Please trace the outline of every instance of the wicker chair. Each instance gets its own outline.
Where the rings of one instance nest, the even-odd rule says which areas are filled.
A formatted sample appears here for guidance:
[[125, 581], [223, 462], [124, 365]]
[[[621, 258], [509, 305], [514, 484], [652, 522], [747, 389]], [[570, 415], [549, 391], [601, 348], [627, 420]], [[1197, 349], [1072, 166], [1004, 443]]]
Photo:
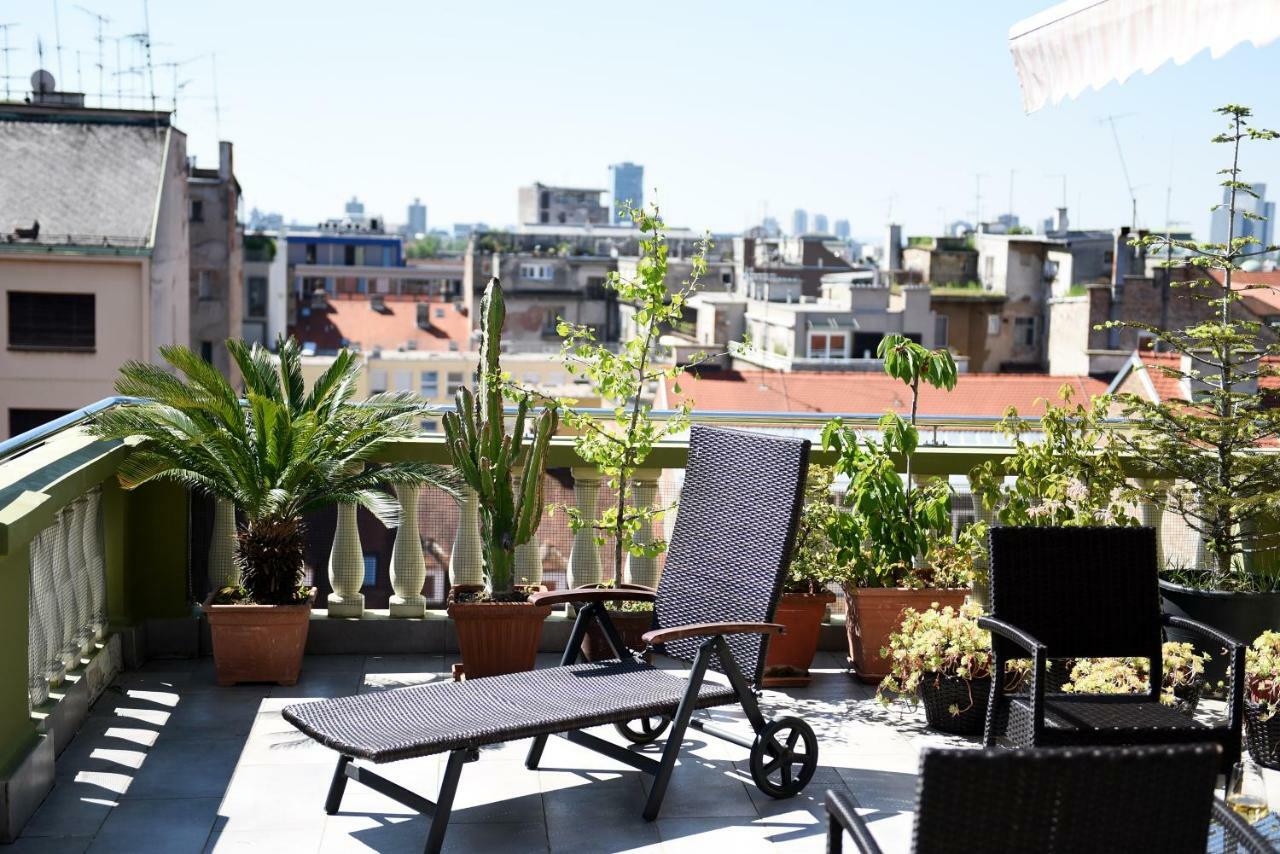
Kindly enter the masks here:
[[[915, 852], [1025, 851], [1054, 852], [1157, 851], [1167, 854], [1203, 854], [1211, 840], [1215, 851], [1270, 852], [1265, 840], [1213, 795], [1221, 753], [1217, 744], [1097, 748], [1053, 748], [1018, 750], [927, 750], [922, 754], [912, 847]], [[868, 826], [845, 795], [827, 791], [828, 853], [841, 854], [845, 830], [862, 853], [877, 854], [881, 851]]]
[[[983, 740], [989, 747], [1002, 735], [1014, 746], [1123, 745], [1215, 742], [1221, 745], [1223, 768], [1229, 768], [1240, 757], [1245, 647], [1236, 640], [1198, 622], [1161, 613], [1155, 533], [1152, 528], [1001, 528], [990, 531], [991, 614], [978, 622], [992, 633], [994, 675]], [[1149, 659], [1149, 673], [1160, 674], [1162, 630], [1169, 625], [1197, 634], [1212, 644], [1211, 655], [1228, 654], [1231, 665], [1226, 722], [1210, 726], [1160, 703], [1160, 678], [1152, 678], [1148, 693], [1135, 695], [1045, 694], [1046, 659], [1132, 657]], [[1005, 667], [1011, 658], [1033, 659], [1030, 686], [1016, 692], [1005, 691]]]
[[[295, 727], [341, 754], [325, 807], [330, 814], [338, 811], [348, 778], [356, 780], [432, 818], [425, 851], [441, 849], [462, 765], [478, 758], [478, 747], [532, 737], [526, 767], [536, 769], [549, 736], [557, 735], [650, 774], [654, 778], [642, 814], [647, 821], [656, 818], [688, 726], [748, 748], [752, 777], [763, 792], [778, 798], [794, 796], [808, 784], [818, 763], [818, 745], [812, 729], [798, 718], [764, 719], [751, 684], [760, 683], [769, 635], [782, 633], [783, 627], [771, 622], [795, 537], [809, 453], [808, 441], [694, 426], [692, 430], [681, 502], [658, 590], [588, 588], [541, 593], [532, 598], [540, 604], [578, 603], [578, 614], [559, 667], [451, 683], [439, 683], [291, 706], [282, 713]], [[688, 677], [652, 666], [627, 650], [603, 605], [616, 600], [651, 601], [655, 607], [655, 628], [644, 636], [645, 643], [691, 665]], [[448, 752], [438, 800], [433, 803], [355, 763], [355, 759], [379, 763]], [[756, 735], [749, 739], [691, 716], [697, 708], [740, 703]], [[602, 724], [614, 724], [632, 743], [650, 743], [670, 729], [659, 760], [583, 731]], [[619, 658], [605, 662], [577, 663], [582, 640], [596, 620]], [[710, 668], [726, 675], [728, 685], [705, 679]]]

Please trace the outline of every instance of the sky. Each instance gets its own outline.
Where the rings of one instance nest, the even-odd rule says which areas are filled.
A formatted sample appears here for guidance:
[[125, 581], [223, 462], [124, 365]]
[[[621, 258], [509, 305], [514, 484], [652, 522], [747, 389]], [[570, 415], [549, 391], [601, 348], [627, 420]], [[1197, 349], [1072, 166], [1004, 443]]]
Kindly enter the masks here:
[[[1109, 114], [1138, 200], [1139, 226], [1189, 228], [1208, 238], [1209, 207], [1221, 198], [1216, 170], [1228, 162], [1227, 148], [1207, 142], [1223, 125], [1212, 109], [1229, 101], [1253, 106], [1259, 125], [1280, 127], [1280, 42], [1260, 49], [1246, 43], [1215, 61], [1205, 53], [1026, 116], [1007, 44], [1009, 25], [1052, 4], [1048, 0], [703, 2], [614, 3], [601, 0], [450, 2], [217, 1], [150, 0], [148, 11], [158, 103], [170, 105], [175, 77], [181, 86], [176, 121], [201, 165], [213, 165], [218, 137], [232, 141], [245, 204], [307, 223], [341, 215], [350, 195], [395, 224], [415, 196], [427, 204], [430, 227], [477, 221], [499, 226], [516, 222], [517, 187], [536, 181], [605, 188], [610, 163], [629, 160], [645, 165], [645, 191], [671, 224], [721, 232], [741, 230], [770, 214], [788, 229], [794, 208], [850, 220], [854, 236], [879, 241], [887, 221], [901, 222], [908, 234], [936, 233], [951, 220], [989, 219], [1009, 209], [1034, 226], [1066, 198], [1073, 227], [1112, 227], [1130, 222], [1129, 197]], [[116, 104], [117, 82], [134, 107], [150, 100], [145, 75], [113, 72], [142, 62], [136, 41], [122, 40], [118, 67], [115, 37], [144, 30], [144, 0], [0, 0], [0, 23], [9, 23], [9, 83], [18, 93], [37, 64], [36, 38], [61, 89], [82, 87], [98, 103], [96, 14], [107, 16], [103, 81], [108, 107]], [[1279, 142], [1245, 150], [1245, 179], [1276, 184], [1271, 197], [1280, 196]]]

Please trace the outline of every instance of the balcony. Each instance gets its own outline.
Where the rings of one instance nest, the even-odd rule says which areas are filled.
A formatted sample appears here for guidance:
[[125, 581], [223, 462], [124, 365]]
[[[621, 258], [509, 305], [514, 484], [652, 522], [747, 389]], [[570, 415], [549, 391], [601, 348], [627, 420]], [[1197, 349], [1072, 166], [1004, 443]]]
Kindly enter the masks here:
[[[392, 534], [357, 521], [366, 552], [366, 608], [359, 617], [335, 618], [321, 608], [313, 613], [302, 679], [294, 686], [215, 687], [206, 628], [193, 606], [207, 592], [214, 508], [177, 487], [156, 485], [124, 493], [113, 476], [129, 449], [121, 443], [94, 441], [79, 426], [83, 413], [67, 417], [36, 442], [11, 442], [0, 454], [0, 775], [0, 832], [24, 825], [15, 851], [419, 851], [427, 821], [372, 790], [353, 785], [339, 813], [327, 817], [321, 808], [335, 757], [282, 720], [280, 709], [299, 699], [343, 696], [448, 679], [458, 643], [441, 601], [447, 585], [477, 580], [480, 567], [473, 509], [427, 490], [411, 497], [428, 571], [418, 586], [430, 606], [419, 617], [390, 616]], [[638, 815], [648, 778], [625, 765], [554, 739], [538, 772], [522, 768], [527, 741], [481, 750], [477, 770], [461, 778], [446, 851], [629, 850], [678, 851], [821, 851], [825, 829], [822, 800], [828, 788], [854, 797], [885, 851], [909, 850], [919, 754], [924, 747], [977, 745], [977, 740], [927, 731], [922, 713], [886, 709], [846, 673], [843, 604], [837, 601], [824, 628], [810, 686], [764, 691], [760, 700], [769, 716], [795, 714], [812, 724], [820, 743], [820, 768], [804, 794], [775, 802], [751, 784], [745, 749], [691, 731], [661, 817], [650, 824]], [[610, 557], [586, 535], [572, 535], [559, 513], [540, 528], [538, 547], [525, 553], [521, 572], [552, 588], [610, 577]], [[1005, 446], [947, 447], [948, 431], [991, 429], [991, 420], [926, 419], [924, 435], [931, 443], [916, 456], [915, 474], [955, 477], [954, 522], [972, 520], [978, 512], [959, 478], [980, 462], [1010, 453]], [[584, 467], [568, 441], [556, 440], [548, 464], [547, 500], [589, 508], [609, 495], [594, 470]], [[643, 501], [665, 502], [679, 495], [687, 447], [679, 441], [657, 447], [641, 481]], [[702, 413], [696, 419], [753, 429], [814, 434], [826, 416]], [[308, 562], [321, 604], [332, 587], [325, 570], [333, 529], [352, 521], [331, 511], [312, 520]], [[440, 756], [386, 765], [393, 780], [433, 797], [442, 773]], [[387, 458], [447, 462], [442, 436], [428, 435], [390, 447]], [[538, 666], [552, 666], [569, 633], [570, 617], [555, 613], [545, 624]], [[662, 558], [631, 563], [630, 578], [657, 579]], [[740, 711], [709, 712], [729, 730], [749, 731]], [[627, 748], [610, 726], [597, 734]], [[854, 416], [869, 428], [876, 416]]]

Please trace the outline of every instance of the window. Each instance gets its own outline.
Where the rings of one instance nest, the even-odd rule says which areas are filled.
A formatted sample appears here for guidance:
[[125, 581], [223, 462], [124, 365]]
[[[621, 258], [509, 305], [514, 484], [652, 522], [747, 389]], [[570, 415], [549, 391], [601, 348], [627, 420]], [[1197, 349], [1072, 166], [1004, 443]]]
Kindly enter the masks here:
[[317, 245], [314, 243], [307, 243], [305, 246], [305, 263], [313, 265], [317, 263]]
[[435, 317], [439, 319], [443, 319], [446, 315], [445, 308], [437, 307], [434, 313]]
[[197, 273], [197, 295], [199, 300], [207, 301], [217, 299], [215, 283], [214, 271], [210, 270], [199, 270]]
[[377, 554], [363, 554], [364, 575], [362, 585], [364, 587], [372, 587], [376, 586], [377, 580]]
[[427, 419], [422, 421], [421, 422], [421, 427], [424, 432], [429, 433], [434, 433], [438, 432], [438, 422], [433, 419]]
[[1001, 328], [1001, 316], [997, 314], [992, 314], [987, 316], [987, 336], [995, 336], [1000, 334]]
[[190, 220], [194, 222], [203, 222], [204, 218], [203, 213], [203, 202], [200, 200], [191, 200], [190, 216]]
[[940, 348], [948, 346], [949, 328], [949, 317], [946, 315], [937, 315], [935, 319], [935, 334], [934, 347]]
[[348, 245], [344, 247], [344, 264], [347, 266], [354, 266], [356, 263], [356, 247], [352, 245]]
[[983, 273], [982, 277], [983, 283], [989, 289], [993, 287], [995, 275], [994, 268], [995, 256], [987, 256], [983, 258]]
[[463, 372], [451, 372], [447, 373], [447, 386], [446, 391], [448, 396], [452, 397], [456, 394], [457, 390], [463, 387], [465, 381]]
[[212, 364], [213, 360], [213, 342], [209, 340], [202, 340], [200, 343], [200, 354], [202, 359], [206, 362]]
[[726, 286], [726, 287], [732, 285], [732, 273], [727, 271], [721, 273], [722, 284]]
[[1014, 340], [1015, 346], [1034, 348], [1037, 344], [1037, 328], [1036, 317], [1019, 317], [1014, 319]]
[[382, 266], [387, 267], [393, 266], [393, 251], [392, 247], [387, 246], [382, 248]]
[[75, 351], [92, 351], [96, 343], [95, 294], [84, 294], [9, 291], [8, 296], [8, 349], [29, 349]]
[[10, 408], [8, 412], [8, 421], [9, 435], [12, 437], [28, 431], [68, 414], [68, 410], [44, 409]]
[[257, 276], [249, 276], [247, 280], [246, 316], [258, 318], [265, 317], [267, 313], [267, 300], [268, 282], [265, 277]]
[[439, 371], [423, 371], [420, 376], [420, 393], [422, 397], [432, 399], [440, 396], [439, 379]]
[[408, 370], [396, 370], [394, 373], [394, 387], [397, 392], [410, 392], [412, 389], [412, 372]]
[[542, 336], [558, 336], [557, 329], [560, 317], [564, 315], [565, 309], [562, 305], [545, 310]]
[[387, 391], [387, 370], [384, 368], [371, 368], [369, 371], [369, 387], [370, 393], [379, 393]]
[[847, 333], [840, 331], [811, 332], [809, 334], [809, 352], [808, 357], [814, 359], [844, 359], [849, 357], [849, 339]]
[[543, 281], [550, 281], [554, 279], [554, 267], [546, 264], [521, 264], [519, 269], [521, 278]]

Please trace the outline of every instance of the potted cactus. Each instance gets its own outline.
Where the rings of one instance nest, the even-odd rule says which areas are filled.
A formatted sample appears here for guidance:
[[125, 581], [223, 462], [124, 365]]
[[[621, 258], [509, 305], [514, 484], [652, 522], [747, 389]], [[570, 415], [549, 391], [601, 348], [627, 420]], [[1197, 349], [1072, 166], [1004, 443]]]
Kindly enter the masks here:
[[515, 585], [515, 548], [530, 541], [540, 523], [543, 505], [543, 479], [548, 448], [558, 422], [555, 408], [546, 408], [534, 417], [530, 439], [524, 435], [530, 407], [529, 396], [520, 397], [511, 434], [507, 433], [504, 412], [503, 380], [499, 363], [505, 310], [500, 281], [494, 277], [488, 284], [480, 306], [482, 329], [478, 396], [465, 387], [458, 390], [456, 411], [443, 416], [449, 454], [462, 479], [478, 496], [485, 587], [480, 591], [452, 593], [448, 613], [455, 623], [462, 657], [462, 673], [471, 678], [530, 670], [534, 665], [543, 622], [551, 608], [528, 603], [528, 591]]

